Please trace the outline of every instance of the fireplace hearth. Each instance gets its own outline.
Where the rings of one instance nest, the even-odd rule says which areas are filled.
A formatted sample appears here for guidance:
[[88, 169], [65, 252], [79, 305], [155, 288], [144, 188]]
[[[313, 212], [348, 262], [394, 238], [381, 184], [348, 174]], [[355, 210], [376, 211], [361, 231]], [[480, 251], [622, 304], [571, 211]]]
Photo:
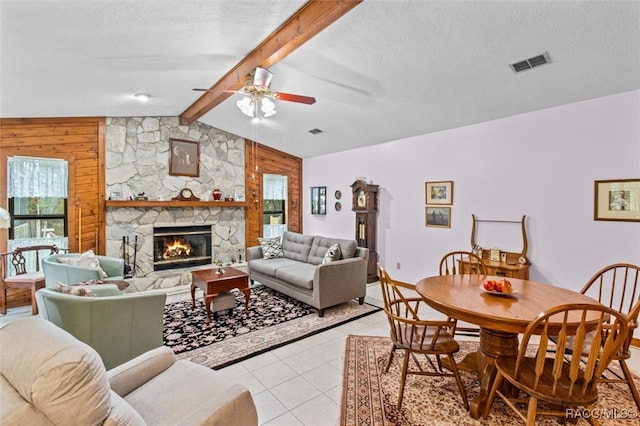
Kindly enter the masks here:
[[186, 226], [154, 227], [153, 242], [154, 249], [153, 256], [153, 270], [157, 271], [211, 264], [212, 258], [211, 235], [211, 225], [205, 225], [203, 226]]

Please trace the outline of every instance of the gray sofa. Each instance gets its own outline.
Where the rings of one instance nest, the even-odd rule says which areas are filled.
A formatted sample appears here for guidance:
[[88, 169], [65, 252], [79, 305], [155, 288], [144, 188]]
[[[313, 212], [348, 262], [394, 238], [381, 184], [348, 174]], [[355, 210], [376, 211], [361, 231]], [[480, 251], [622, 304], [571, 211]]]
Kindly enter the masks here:
[[[317, 309], [319, 316], [324, 316], [324, 309], [357, 298], [360, 304], [364, 303], [367, 275], [368, 249], [357, 247], [356, 240], [350, 240], [307, 235], [286, 231], [281, 240], [282, 257], [265, 258], [262, 246], [249, 247], [247, 251], [248, 271], [252, 284], [256, 281], [279, 292], [283, 293]], [[341, 254], [340, 258], [323, 264], [327, 251], [333, 244], [338, 244]]]

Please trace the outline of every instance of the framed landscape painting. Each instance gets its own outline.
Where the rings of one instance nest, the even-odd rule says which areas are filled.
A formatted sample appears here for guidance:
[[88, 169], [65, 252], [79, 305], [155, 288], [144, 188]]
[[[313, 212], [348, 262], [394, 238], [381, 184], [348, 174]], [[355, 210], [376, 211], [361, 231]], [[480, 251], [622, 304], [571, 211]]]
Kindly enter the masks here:
[[594, 199], [594, 220], [621, 221], [627, 221], [640, 222], [640, 178], [634, 179], [604, 180], [595, 180]]
[[453, 201], [453, 181], [442, 181], [440, 182], [425, 182], [425, 204], [447, 205], [451, 205]]
[[451, 207], [442, 207], [426, 206], [425, 223], [427, 227], [451, 228]]

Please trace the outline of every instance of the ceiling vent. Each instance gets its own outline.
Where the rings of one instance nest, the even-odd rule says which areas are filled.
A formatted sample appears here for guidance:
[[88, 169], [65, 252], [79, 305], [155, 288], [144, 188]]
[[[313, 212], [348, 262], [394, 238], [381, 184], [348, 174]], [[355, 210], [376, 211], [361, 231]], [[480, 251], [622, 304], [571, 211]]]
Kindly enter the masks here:
[[511, 69], [515, 72], [519, 72], [533, 68], [538, 66], [546, 64], [551, 62], [547, 51], [545, 53], [516, 63], [510, 64]]
[[322, 130], [318, 128], [315, 128], [308, 131], [308, 132], [314, 135], [324, 132]]

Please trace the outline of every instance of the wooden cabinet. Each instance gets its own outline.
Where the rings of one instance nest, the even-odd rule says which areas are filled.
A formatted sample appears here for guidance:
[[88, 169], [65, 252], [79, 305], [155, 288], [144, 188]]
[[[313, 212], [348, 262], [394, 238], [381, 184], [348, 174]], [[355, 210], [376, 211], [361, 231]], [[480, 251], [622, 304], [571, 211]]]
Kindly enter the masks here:
[[[490, 275], [500, 276], [510, 278], [529, 279], [529, 264], [510, 264], [506, 262], [496, 261], [491, 261], [483, 255], [483, 260], [487, 270], [487, 274]], [[462, 271], [466, 274], [472, 272], [470, 269], [475, 269], [475, 265], [470, 265], [468, 261], [462, 260]]]
[[[501, 276], [511, 278], [528, 279], [530, 263], [527, 256], [528, 243], [525, 223], [526, 215], [522, 217], [520, 221], [482, 220], [477, 219], [475, 215], [472, 215], [472, 219], [471, 244], [472, 248], [477, 247], [476, 236], [476, 230], [479, 222], [486, 222], [520, 224], [521, 237], [522, 241], [522, 248], [520, 252], [513, 252], [505, 251], [501, 252], [501, 260], [491, 260], [491, 249], [482, 249], [482, 258], [487, 268], [487, 275]], [[476, 267], [463, 260], [461, 266], [464, 273], [468, 273], [470, 268]]]

